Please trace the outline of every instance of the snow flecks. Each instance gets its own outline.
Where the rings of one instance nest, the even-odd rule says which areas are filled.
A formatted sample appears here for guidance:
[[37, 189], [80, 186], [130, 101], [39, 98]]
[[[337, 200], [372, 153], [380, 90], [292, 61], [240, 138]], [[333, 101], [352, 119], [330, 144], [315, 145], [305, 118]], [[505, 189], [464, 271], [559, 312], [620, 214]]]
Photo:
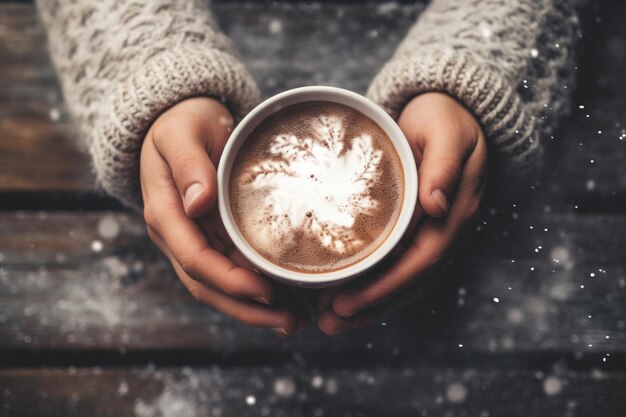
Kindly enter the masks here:
[[184, 417], [196, 417], [201, 411], [200, 405], [196, 403], [193, 396], [186, 396], [178, 395], [173, 391], [166, 389], [158, 398], [151, 402], [144, 402], [142, 399], [136, 400], [134, 409], [136, 417], [167, 417], [171, 416]]
[[245, 404], [252, 405], [256, 404], [256, 397], [250, 393], [246, 394], [237, 388], [226, 390], [227, 378], [221, 370], [214, 368], [199, 371], [184, 367], [180, 372], [163, 371], [148, 367], [144, 370], [138, 371], [135, 376], [141, 381], [152, 381], [161, 385], [160, 390], [155, 395], [145, 398], [136, 398], [134, 402], [134, 411], [136, 417], [193, 417], [201, 415], [209, 415], [215, 417], [221, 417], [223, 413], [224, 397], [228, 396], [232, 399], [241, 399]]
[[336, 379], [332, 378], [328, 378], [326, 381], [325, 385], [325, 389], [326, 393], [330, 395], [334, 395], [337, 394], [338, 390], [338, 383]]
[[319, 389], [323, 387], [324, 381], [323, 377], [320, 375], [316, 375], [312, 377], [311, 382], [311, 386], [315, 389]]
[[274, 34], [278, 34], [283, 32], [283, 23], [281, 19], [276, 18], [272, 18], [269, 22], [268, 27], [269, 33]]
[[[122, 319], [122, 314], [120, 314], [121, 306], [116, 303], [113, 298], [107, 298], [107, 295], [111, 294], [111, 290], [98, 294], [94, 294], [90, 291], [84, 288], [77, 286], [71, 297], [57, 302], [53, 309], [55, 313], [61, 316], [67, 316], [68, 318], [63, 327], [70, 334], [88, 327], [89, 323], [104, 321], [108, 327], [116, 326]], [[82, 299], [82, 302], [76, 299]]]
[[529, 312], [538, 317], [542, 317], [546, 315], [548, 310], [548, 305], [547, 307], [546, 301], [538, 297], [530, 297], [527, 301], [527, 307]]
[[91, 248], [93, 252], [98, 253], [102, 252], [103, 248], [104, 247], [102, 242], [99, 240], [93, 240], [91, 244]]
[[479, 24], [479, 29], [482, 36], [486, 39], [488, 39], [492, 37], [493, 33], [491, 27], [484, 21]]
[[101, 218], [98, 224], [98, 233], [101, 238], [109, 240], [116, 238], [119, 234], [120, 230], [120, 226], [118, 222], [114, 217], [110, 215], [106, 215]]
[[548, 376], [543, 382], [543, 388], [546, 395], [550, 396], [554, 396], [560, 393], [562, 389], [562, 383], [560, 379], [554, 376]]
[[570, 251], [567, 247], [563, 246], [555, 246], [550, 252], [550, 258], [553, 263], [554, 264], [566, 269], [566, 270], [570, 270], [573, 268], [574, 264]]
[[524, 314], [522, 310], [518, 308], [513, 308], [507, 311], [507, 321], [512, 324], [517, 325], [521, 324], [524, 320]]
[[58, 108], [54, 108], [54, 107], [49, 110], [49, 116], [50, 120], [55, 122], [60, 120], [61, 114], [60, 110]]
[[291, 397], [295, 394], [296, 390], [296, 384], [293, 378], [288, 376], [287, 376], [276, 379], [274, 382], [274, 392], [280, 397]]
[[129, 388], [128, 383], [124, 380], [123, 379], [120, 383], [120, 384], [118, 387], [117, 394], [119, 397], [123, 397], [129, 392]]
[[449, 402], [454, 403], [461, 403], [465, 401], [467, 396], [467, 390], [464, 384], [460, 382], [456, 382], [451, 384], [447, 387], [446, 393], [446, 397]]
[[556, 284], [550, 289], [549, 294], [552, 299], [560, 301], [564, 301], [568, 300], [571, 296], [574, 290], [574, 286], [572, 283], [568, 283], [564, 282], [565, 283], [560, 283]]
[[[84, 331], [95, 326], [101, 330], [117, 328], [123, 321], [127, 321], [134, 316], [139, 308], [139, 304], [133, 301], [129, 302], [127, 298], [120, 298], [119, 294], [122, 289], [122, 281], [129, 275], [129, 270], [125, 263], [116, 257], [106, 257], [96, 264], [96, 273], [88, 285], [81, 285], [81, 281], [84, 277], [82, 272], [70, 273], [65, 277], [65, 282], [60, 286], [51, 283], [50, 293], [54, 295], [54, 301], [44, 307], [27, 306], [26, 313], [34, 316], [40, 325], [55, 325], [65, 334], [66, 340], [70, 343], [95, 343], [103, 340], [108, 342], [112, 338], [118, 339], [123, 343], [130, 342], [130, 336], [123, 331], [116, 330], [116, 334], [106, 331], [98, 332], [97, 337]], [[42, 280], [38, 282], [50, 282], [51, 280]], [[34, 278], [42, 278], [39, 274]]]
[[376, 10], [376, 14], [379, 15], [388, 15], [396, 12], [399, 8], [399, 4], [396, 2], [384, 2], [377, 6]]
[[509, 336], [502, 338], [501, 342], [500, 343], [503, 349], [510, 350], [514, 348], [515, 346], [515, 342], [513, 338]]

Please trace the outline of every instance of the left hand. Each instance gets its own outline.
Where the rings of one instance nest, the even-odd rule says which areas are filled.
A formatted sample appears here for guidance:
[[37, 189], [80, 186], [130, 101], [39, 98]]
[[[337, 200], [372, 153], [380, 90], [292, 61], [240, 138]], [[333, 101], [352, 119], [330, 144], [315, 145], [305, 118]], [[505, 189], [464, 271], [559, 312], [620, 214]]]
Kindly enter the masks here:
[[169, 260], [182, 283], [196, 300], [250, 326], [270, 329], [280, 336], [293, 335], [307, 323], [307, 309], [284, 284], [274, 282], [256, 272], [236, 248], [227, 235], [216, 208], [217, 182], [216, 167], [233, 124], [229, 110], [217, 99], [206, 97], [192, 97], [179, 102], [158, 117], [147, 133], [142, 146], [140, 161], [140, 180], [148, 235]]
[[377, 321], [397, 309], [419, 298], [424, 289], [424, 279], [439, 275], [449, 262], [449, 256], [457, 240], [477, 216], [486, 182], [487, 151], [484, 134], [477, 120], [460, 102], [443, 93], [426, 93], [413, 98], [402, 111], [398, 123], [411, 145], [418, 167], [418, 204], [412, 225], [405, 236], [400, 250], [407, 248], [392, 264], [382, 271], [374, 271], [370, 277], [360, 279], [341, 287], [325, 290], [320, 297], [318, 326], [326, 334], [334, 334]]

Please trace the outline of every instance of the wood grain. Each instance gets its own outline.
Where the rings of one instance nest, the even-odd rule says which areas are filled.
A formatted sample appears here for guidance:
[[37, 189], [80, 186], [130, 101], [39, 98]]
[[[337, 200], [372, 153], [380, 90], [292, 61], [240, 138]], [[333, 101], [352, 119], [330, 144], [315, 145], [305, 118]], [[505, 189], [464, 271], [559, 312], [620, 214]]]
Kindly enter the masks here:
[[444, 416], [502, 416], [519, 417], [588, 416], [617, 417], [626, 413], [626, 405], [621, 398], [626, 386], [626, 374], [606, 374], [600, 371], [576, 372], [561, 368], [538, 370], [458, 369], [425, 365], [413, 368], [312, 369], [302, 364], [290, 362], [277, 367], [225, 368], [186, 368], [92, 369], [0, 370], [0, 382], [4, 417], [69, 416], [216, 416], [228, 417], [263, 416]]
[[587, 357], [599, 366], [607, 352], [615, 365], [624, 362], [626, 350], [626, 267], [623, 256], [623, 237], [626, 230], [626, 219], [620, 216], [522, 215], [507, 229], [498, 228], [497, 235], [482, 229], [483, 238], [475, 249], [467, 253], [448, 274], [441, 289], [384, 324], [331, 339], [313, 329], [286, 342], [266, 332], [249, 329], [193, 301], [145, 235], [141, 221], [129, 214], [107, 213], [0, 213], [0, 320], [0, 348], [19, 353], [34, 350], [139, 350], [152, 352], [190, 349], [200, 351], [209, 360], [254, 352], [262, 358], [298, 352], [313, 356], [333, 353], [368, 361], [370, 357], [396, 352], [387, 359], [414, 361], [426, 356], [436, 360], [468, 354], [528, 356], [546, 354], [572, 359]]

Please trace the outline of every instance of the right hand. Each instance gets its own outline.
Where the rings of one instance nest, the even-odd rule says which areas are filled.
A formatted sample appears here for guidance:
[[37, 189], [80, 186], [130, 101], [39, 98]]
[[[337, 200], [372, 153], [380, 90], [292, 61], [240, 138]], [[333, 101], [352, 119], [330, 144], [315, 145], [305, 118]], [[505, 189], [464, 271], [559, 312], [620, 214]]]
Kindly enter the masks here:
[[217, 100], [205, 97], [197, 97], [182, 101], [159, 116], [146, 135], [141, 151], [140, 166], [141, 187], [144, 204], [144, 214], [149, 236], [171, 262], [179, 278], [195, 299], [251, 326], [270, 329], [282, 336], [293, 334], [306, 325], [307, 317], [306, 308], [298, 301], [298, 297], [281, 284], [273, 282], [253, 271], [243, 256], [235, 248], [225, 231], [215, 204], [217, 193], [216, 166], [233, 125], [233, 119], [226, 107]]

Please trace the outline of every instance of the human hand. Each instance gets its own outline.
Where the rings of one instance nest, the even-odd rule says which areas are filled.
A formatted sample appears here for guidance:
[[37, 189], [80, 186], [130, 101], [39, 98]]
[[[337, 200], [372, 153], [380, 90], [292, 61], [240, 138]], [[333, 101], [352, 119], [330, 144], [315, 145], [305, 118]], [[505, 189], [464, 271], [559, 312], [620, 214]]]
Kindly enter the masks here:
[[487, 151], [484, 135], [478, 122], [462, 104], [451, 97], [441, 93], [427, 93], [418, 96], [408, 103], [401, 114], [398, 123], [411, 145], [418, 167], [418, 206], [412, 224], [402, 241], [397, 258], [384, 270], [374, 271], [368, 276], [339, 288], [328, 289], [320, 296], [318, 326], [325, 334], [334, 334], [377, 321], [393, 311], [417, 299], [447, 265], [453, 248], [458, 239], [477, 216], [486, 182]]
[[195, 299], [251, 326], [271, 329], [280, 335], [292, 335], [306, 323], [306, 311], [301, 305], [295, 304], [297, 297], [285, 295], [286, 289], [251, 270], [245, 259], [235, 248], [225, 231], [215, 204], [217, 193], [216, 166], [233, 126], [233, 120], [228, 110], [218, 101], [204, 96], [184, 100], [162, 114], [153, 124], [146, 136], [141, 150], [140, 169], [141, 188], [144, 204], [144, 214], [149, 236], [170, 261], [182, 282]]

